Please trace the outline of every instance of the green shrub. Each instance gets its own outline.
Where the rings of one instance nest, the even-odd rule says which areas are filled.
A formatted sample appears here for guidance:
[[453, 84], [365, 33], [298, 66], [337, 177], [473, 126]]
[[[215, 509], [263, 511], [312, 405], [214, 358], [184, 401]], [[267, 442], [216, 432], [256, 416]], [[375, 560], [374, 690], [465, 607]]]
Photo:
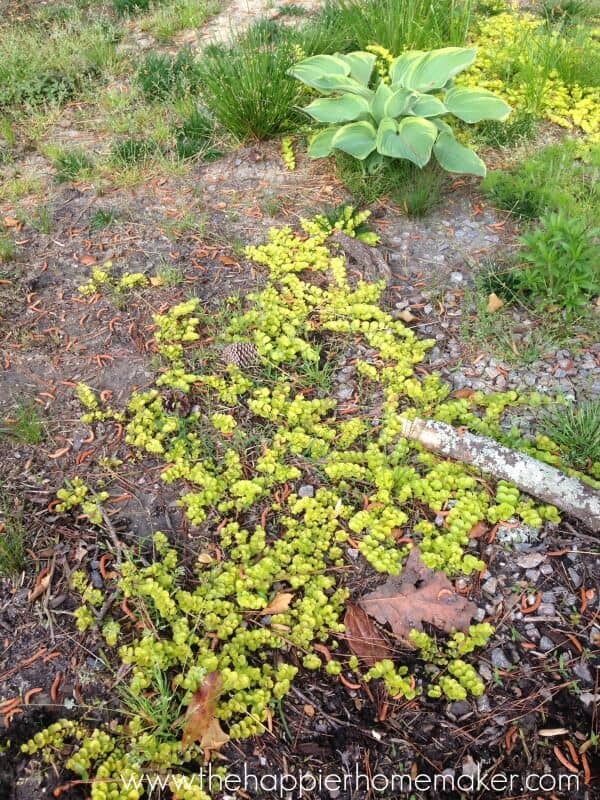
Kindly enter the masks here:
[[[348, 54], [312, 56], [294, 65], [289, 73], [308, 86], [330, 96], [316, 99], [303, 109], [315, 121], [329, 125], [312, 138], [308, 151], [309, 157], [320, 158], [328, 156], [335, 150], [340, 150], [364, 162], [368, 172], [378, 166], [387, 158], [408, 160], [421, 168], [429, 162], [433, 153], [442, 168], [450, 172], [467, 173], [485, 176], [485, 165], [474, 152], [457, 141], [452, 129], [444, 119], [450, 114], [471, 125], [485, 119], [504, 120], [512, 110], [502, 99], [486, 90], [453, 86], [453, 78], [472, 64], [476, 53], [475, 48], [457, 48], [451, 47], [426, 52], [409, 51], [390, 61], [384, 75], [375, 69], [377, 58], [373, 52], [355, 51]], [[446, 93], [440, 98], [440, 90]]]
[[541, 425], [541, 430], [560, 447], [563, 456], [570, 465], [578, 469], [585, 469], [596, 462], [600, 462], [600, 400], [594, 400], [564, 407], [557, 406], [542, 418]]
[[191, 49], [187, 46], [175, 55], [152, 52], [146, 55], [135, 76], [135, 82], [148, 100], [163, 100], [169, 97], [173, 98], [196, 92], [199, 85], [198, 63]]
[[600, 246], [597, 239], [599, 231], [588, 227], [584, 220], [560, 212], [545, 214], [540, 221], [540, 226], [521, 237], [522, 246], [519, 255], [525, 267], [517, 274], [520, 288], [542, 306], [558, 306], [565, 309], [571, 315], [600, 293]]
[[208, 109], [223, 127], [241, 142], [250, 138], [263, 139], [292, 128], [297, 115], [293, 108], [299, 99], [302, 88], [287, 74], [295, 59], [293, 37], [269, 26], [259, 25], [251, 28], [231, 46], [211, 45], [204, 52], [199, 65], [199, 76], [205, 102]]
[[94, 165], [90, 157], [82, 150], [76, 149], [71, 151], [63, 151], [58, 153], [53, 160], [53, 164], [56, 170], [55, 179], [60, 183], [67, 182], [75, 180], [83, 174], [88, 173]]

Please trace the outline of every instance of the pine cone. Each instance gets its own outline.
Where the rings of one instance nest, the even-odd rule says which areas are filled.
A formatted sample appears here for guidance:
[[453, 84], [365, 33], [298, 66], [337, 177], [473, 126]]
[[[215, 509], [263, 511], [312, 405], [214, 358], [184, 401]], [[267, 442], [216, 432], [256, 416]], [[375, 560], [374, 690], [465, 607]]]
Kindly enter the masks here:
[[221, 359], [226, 364], [233, 364], [242, 369], [253, 367], [258, 363], [259, 359], [258, 351], [255, 345], [247, 342], [235, 342], [226, 346], [222, 352]]

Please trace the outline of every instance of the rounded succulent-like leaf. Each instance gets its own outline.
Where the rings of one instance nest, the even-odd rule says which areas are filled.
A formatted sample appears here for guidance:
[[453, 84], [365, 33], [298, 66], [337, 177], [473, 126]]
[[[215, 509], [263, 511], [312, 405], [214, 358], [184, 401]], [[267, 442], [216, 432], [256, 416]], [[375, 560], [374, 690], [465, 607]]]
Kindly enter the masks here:
[[420, 117], [405, 117], [398, 123], [387, 116], [380, 123], [377, 134], [377, 149], [382, 155], [395, 158], [405, 158], [420, 167], [425, 166], [430, 159], [433, 145], [438, 135], [438, 128], [428, 120]]
[[501, 98], [489, 91], [482, 89], [462, 87], [451, 88], [446, 94], [444, 100], [447, 110], [467, 123], [474, 123], [484, 120], [496, 120], [501, 121], [506, 119], [512, 110], [510, 106]]
[[393, 84], [398, 83], [405, 88], [425, 92], [444, 87], [450, 79], [472, 64], [476, 55], [476, 48], [447, 47], [416, 55], [417, 50], [401, 55], [389, 69]]
[[347, 93], [338, 97], [332, 98], [320, 98], [315, 100], [303, 109], [303, 110], [316, 120], [324, 123], [340, 123], [353, 121], [370, 116], [370, 103], [364, 98], [357, 95]]
[[349, 75], [356, 80], [366, 86], [369, 84], [376, 58], [374, 54], [364, 51], [355, 51], [350, 53], [336, 56], [337, 58], [341, 59], [349, 66], [350, 70]]
[[458, 142], [452, 133], [444, 131], [440, 133], [434, 145], [433, 150], [436, 158], [441, 166], [449, 172], [474, 174], [483, 177], [486, 175], [486, 168], [484, 163], [474, 151]]
[[333, 149], [332, 144], [332, 139], [338, 131], [338, 127], [330, 127], [318, 133], [311, 139], [307, 153], [310, 158], [322, 158], [331, 155]]
[[373, 125], [367, 121], [359, 121], [350, 123], [338, 129], [331, 142], [333, 148], [341, 150], [360, 160], [367, 158], [376, 148], [376, 131]]
[[349, 64], [340, 57], [331, 55], [317, 55], [306, 58], [294, 65], [288, 70], [288, 74], [296, 78], [312, 88], [325, 88], [321, 85], [323, 78], [336, 76], [341, 77], [350, 75], [351, 68]]

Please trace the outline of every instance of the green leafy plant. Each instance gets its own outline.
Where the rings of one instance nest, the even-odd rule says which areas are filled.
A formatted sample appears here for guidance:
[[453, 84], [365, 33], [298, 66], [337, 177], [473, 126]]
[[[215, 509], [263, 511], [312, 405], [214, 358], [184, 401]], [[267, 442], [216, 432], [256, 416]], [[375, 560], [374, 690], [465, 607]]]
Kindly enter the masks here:
[[293, 108], [300, 98], [300, 87], [288, 76], [288, 71], [296, 59], [292, 35], [281, 33], [274, 37], [270, 27], [259, 24], [251, 28], [231, 46], [211, 45], [205, 51], [199, 65], [199, 79], [203, 89], [203, 96], [208, 109], [223, 127], [237, 139], [242, 141], [251, 138], [263, 139], [291, 128], [296, 113]]
[[564, 456], [565, 461], [577, 469], [585, 469], [591, 463], [600, 462], [600, 400], [590, 400], [575, 405], [571, 404], [564, 407], [557, 406], [542, 417], [541, 426], [541, 431], [558, 445]]
[[316, 121], [329, 125], [311, 140], [308, 153], [313, 158], [327, 157], [335, 150], [340, 150], [363, 162], [369, 171], [380, 165], [385, 158], [406, 159], [422, 169], [429, 162], [433, 153], [442, 168], [447, 171], [485, 176], [485, 165], [475, 152], [458, 142], [451, 127], [443, 118], [450, 113], [469, 125], [486, 119], [504, 120], [512, 109], [500, 98], [486, 90], [453, 86], [453, 78], [475, 61], [476, 49], [451, 47], [427, 52], [409, 50], [391, 62], [387, 81], [380, 78], [373, 82], [376, 54], [364, 51], [357, 51], [344, 55], [320, 55], [307, 58], [296, 64], [289, 73], [308, 86], [331, 96], [316, 99], [303, 110]]
[[9, 418], [3, 421], [0, 427], [0, 439], [4, 435], [10, 436], [20, 442], [28, 444], [39, 444], [44, 438], [44, 424], [34, 403], [23, 403], [19, 404]]
[[540, 221], [540, 226], [521, 237], [522, 248], [519, 256], [525, 267], [518, 272], [518, 282], [521, 289], [543, 306], [559, 306], [571, 314], [590, 302], [592, 298], [600, 293], [600, 274], [597, 269], [600, 258], [600, 247], [597, 242], [598, 230], [590, 228], [583, 220], [569, 216], [564, 212], [545, 214]]
[[108, 208], [98, 208], [93, 214], [90, 219], [90, 229], [95, 231], [103, 229], [119, 219], [120, 213], [116, 210]]
[[112, 149], [111, 154], [112, 160], [116, 163], [122, 166], [130, 166], [142, 163], [157, 155], [159, 148], [156, 142], [149, 139], [129, 138], [115, 144]]

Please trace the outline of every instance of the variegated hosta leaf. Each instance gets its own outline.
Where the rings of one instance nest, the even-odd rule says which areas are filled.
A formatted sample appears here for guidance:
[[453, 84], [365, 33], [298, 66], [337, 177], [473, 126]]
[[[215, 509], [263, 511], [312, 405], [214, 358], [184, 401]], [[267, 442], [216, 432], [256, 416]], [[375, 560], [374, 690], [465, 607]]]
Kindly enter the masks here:
[[370, 104], [370, 113], [378, 124], [386, 115], [385, 108], [388, 101], [393, 96], [393, 91], [388, 85], [381, 81]]
[[370, 105], [368, 101], [360, 96], [346, 93], [339, 97], [331, 98], [320, 98], [315, 100], [303, 109], [315, 120], [325, 123], [340, 123], [353, 121], [370, 116]]
[[332, 144], [333, 138], [340, 128], [337, 127], [329, 127], [315, 135], [311, 140], [307, 153], [310, 158], [323, 158], [331, 155], [333, 149]]
[[390, 67], [390, 74], [393, 85], [398, 83], [405, 88], [423, 92], [444, 88], [449, 80], [472, 64], [475, 59], [476, 53], [476, 48], [468, 48], [448, 47], [416, 55], [417, 51], [411, 51], [400, 56]]
[[430, 159], [433, 145], [438, 135], [438, 128], [427, 119], [418, 117], [405, 117], [398, 123], [387, 116], [381, 121], [377, 134], [377, 149], [380, 154], [394, 158], [405, 158], [420, 167], [425, 166]]
[[288, 74], [296, 78], [312, 88], [322, 88], [321, 83], [323, 78], [331, 78], [335, 76], [341, 77], [350, 75], [350, 67], [348, 63], [339, 57], [330, 55], [316, 55], [305, 59], [296, 64], [288, 70]]
[[360, 160], [367, 158], [376, 148], [376, 131], [373, 125], [367, 121], [353, 122], [340, 128], [332, 139], [332, 147], [343, 151]]
[[468, 123], [476, 123], [483, 120], [495, 120], [502, 121], [506, 119], [511, 112], [511, 107], [502, 99], [491, 92], [483, 89], [460, 87], [449, 89], [445, 96], [444, 103], [449, 111], [460, 119]]
[[443, 131], [439, 135], [433, 147], [433, 151], [437, 160], [442, 167], [449, 172], [474, 174], [478, 176], [485, 177], [486, 173], [486, 168], [484, 163], [474, 151], [458, 142], [451, 131]]
[[364, 51], [355, 51], [350, 53], [336, 56], [344, 61], [349, 66], [350, 70], [349, 75], [356, 80], [366, 86], [368, 86], [376, 59], [374, 54]]
[[414, 97], [414, 93], [410, 90], [401, 87], [396, 89], [390, 97], [385, 106], [385, 116], [395, 118], [408, 113]]
[[448, 112], [448, 110], [443, 102], [438, 98], [432, 95], [419, 93], [415, 93], [410, 105], [407, 113], [415, 116], [419, 116], [427, 118], [442, 115]]

